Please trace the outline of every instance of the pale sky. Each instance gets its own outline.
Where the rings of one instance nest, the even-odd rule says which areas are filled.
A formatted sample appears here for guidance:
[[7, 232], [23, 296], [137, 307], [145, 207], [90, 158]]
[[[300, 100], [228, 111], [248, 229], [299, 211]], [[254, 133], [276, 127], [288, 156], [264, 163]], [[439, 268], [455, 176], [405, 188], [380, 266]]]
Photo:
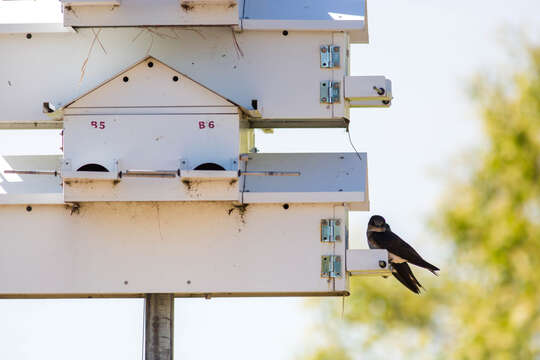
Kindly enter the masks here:
[[[536, 0], [469, 0], [441, 1], [368, 0], [370, 44], [352, 46], [352, 75], [384, 75], [392, 80], [395, 99], [390, 109], [360, 109], [352, 111], [351, 135], [357, 149], [368, 153], [371, 213], [351, 213], [351, 242], [353, 247], [365, 247], [365, 226], [370, 215], [377, 213], [385, 216], [393, 229], [436, 263], [445, 256], [431, 240], [435, 237], [425, 225], [427, 217], [435, 210], [446, 180], [456, 172], [454, 157], [481, 142], [481, 128], [466, 91], [470, 77], [482, 69], [499, 67], [510, 61], [505, 48], [519, 43], [518, 30], [533, 40], [540, 40], [540, 2]], [[142, 300], [0, 300], [0, 359], [30, 359], [109, 359], [122, 360], [142, 358]], [[175, 311], [175, 359], [294, 359], [318, 344], [312, 329], [317, 326], [317, 311], [306, 307], [304, 298], [248, 299], [177, 299]], [[257, 133], [257, 146], [261, 152], [319, 152], [352, 151], [344, 130], [277, 130], [272, 135]], [[37, 147], [44, 153], [58, 153], [58, 131], [0, 131], [0, 154], [35, 153]], [[329, 301], [339, 304], [342, 299], [321, 299], [316, 301]]]

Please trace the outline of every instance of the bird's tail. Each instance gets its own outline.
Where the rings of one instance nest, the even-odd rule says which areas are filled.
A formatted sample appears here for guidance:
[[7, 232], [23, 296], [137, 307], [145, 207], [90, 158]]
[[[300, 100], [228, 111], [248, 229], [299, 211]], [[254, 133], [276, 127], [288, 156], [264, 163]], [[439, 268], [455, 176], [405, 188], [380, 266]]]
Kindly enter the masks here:
[[434, 274], [434, 275], [439, 276], [439, 275], [437, 272], [441, 270], [437, 267], [431, 264], [424, 260], [421, 261], [424, 261], [420, 264], [417, 265], [425, 268]]
[[441, 270], [437, 267], [433, 265], [422, 259], [415, 259], [415, 261], [409, 260], [409, 263], [413, 264], [417, 266], [422, 267], [428, 270], [434, 274], [434, 275], [438, 276], [437, 270], [438, 271], [440, 271]]
[[402, 263], [391, 263], [392, 271], [393, 276], [411, 291], [417, 294], [420, 294], [420, 289], [423, 288], [414, 275], [406, 262]]

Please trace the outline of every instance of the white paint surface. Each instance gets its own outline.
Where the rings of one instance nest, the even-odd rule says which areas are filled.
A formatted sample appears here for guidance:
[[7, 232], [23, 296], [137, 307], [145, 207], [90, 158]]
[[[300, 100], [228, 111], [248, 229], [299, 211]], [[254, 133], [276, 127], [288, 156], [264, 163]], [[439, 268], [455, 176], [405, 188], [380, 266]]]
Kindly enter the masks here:
[[[29, 204], [100, 201], [235, 201], [247, 203], [345, 203], [354, 211], [364, 211], [369, 209], [367, 178], [367, 155], [363, 153], [301, 153], [249, 154], [247, 170], [261, 172], [299, 172], [299, 176], [238, 176], [237, 171], [198, 171], [188, 170], [206, 161], [216, 162], [228, 166], [233, 166], [232, 160], [227, 164], [226, 157], [222, 162], [216, 156], [203, 160], [193, 156], [187, 163], [187, 170], [181, 168], [180, 177], [164, 178], [138, 178], [125, 176], [119, 179], [114, 171], [139, 170], [177, 170], [181, 163], [175, 158], [167, 159], [163, 150], [151, 146], [138, 148], [142, 140], [129, 138], [122, 144], [117, 144], [120, 150], [112, 151], [115, 155], [120, 151], [133, 154], [133, 148], [125, 147], [132, 139], [142, 155], [132, 157], [131, 162], [122, 160], [127, 157], [120, 157], [118, 167], [114, 164], [115, 160], [104, 150], [100, 156], [100, 149], [107, 146], [107, 141], [96, 148], [88, 136], [69, 140], [65, 146], [74, 146], [77, 151], [67, 152], [71, 155], [69, 170], [60, 167], [61, 155], [39, 156], [4, 156], [1, 170], [41, 170], [58, 171], [64, 179], [63, 187], [60, 177], [49, 175], [3, 175], [6, 181], [1, 183], [0, 204]], [[78, 167], [89, 163], [97, 163], [109, 169], [112, 173], [75, 172]], [[84, 149], [93, 156], [84, 159]], [[246, 164], [241, 162], [240, 169], [246, 171]], [[151, 150], [155, 152], [152, 158]]]
[[[0, 52], [3, 56], [0, 71], [0, 103], [2, 107], [0, 122], [22, 122], [51, 121], [50, 117], [42, 112], [44, 101], [57, 106], [66, 104], [120, 73], [149, 54], [185, 75], [235, 103], [249, 109], [254, 98], [260, 102], [263, 119], [333, 119], [340, 120], [346, 115], [342, 105], [320, 104], [319, 91], [320, 81], [342, 79], [347, 70], [346, 65], [334, 70], [320, 69], [319, 46], [335, 43], [342, 48], [342, 64], [346, 62], [345, 34], [318, 31], [290, 32], [286, 37], [279, 31], [248, 31], [234, 34], [228, 27], [184, 29], [186, 28], [165, 28], [107, 28], [99, 30], [79, 29], [79, 33], [53, 34], [34, 34], [29, 40], [23, 35], [0, 34]], [[145, 95], [154, 95], [162, 98], [157, 105], [171, 106], [171, 97], [178, 93], [182, 79], [177, 83], [167, 80], [161, 89], [143, 92], [136, 84], [147, 84], [149, 74], [169, 74], [164, 68], [131, 69], [145, 75], [132, 77], [128, 83], [122, 83], [123, 76], [103, 87], [114, 89], [119, 85], [124, 94], [132, 94], [131, 101], [145, 101]], [[115, 106], [119, 106], [116, 96], [101, 97], [100, 101], [109, 101]], [[238, 43], [240, 50], [235, 49], [234, 36]], [[95, 32], [100, 40], [94, 42]]]
[[64, 8], [64, 25], [69, 26], [91, 26], [95, 27], [106, 26], [138, 26], [143, 25], [150, 26], [185, 25], [189, 26], [196, 25], [239, 25], [238, 5], [232, 1], [233, 6], [221, 4], [217, 6], [199, 5], [183, 7], [181, 0], [122, 0], [119, 6], [73, 6], [71, 10]]
[[321, 255], [341, 255], [344, 259], [346, 239], [332, 244], [320, 243], [320, 219], [339, 218], [346, 223], [347, 213], [344, 207], [330, 204], [293, 204], [286, 209], [279, 204], [269, 205], [249, 205], [244, 211], [230, 203], [170, 203], [84, 203], [76, 212], [65, 206], [33, 206], [30, 212], [23, 206], [0, 206], [0, 227], [3, 231], [0, 255], [0, 296], [31, 297], [72, 295], [84, 297], [88, 294], [136, 296], [145, 293], [175, 293], [179, 295], [200, 294], [331, 294], [347, 291], [345, 276], [330, 281], [321, 277]]

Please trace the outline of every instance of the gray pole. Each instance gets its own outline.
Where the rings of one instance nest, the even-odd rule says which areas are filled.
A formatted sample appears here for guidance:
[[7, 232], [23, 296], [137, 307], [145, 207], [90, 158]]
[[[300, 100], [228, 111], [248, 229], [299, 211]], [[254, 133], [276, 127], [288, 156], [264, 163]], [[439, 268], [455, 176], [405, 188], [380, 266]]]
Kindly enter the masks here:
[[145, 360], [173, 360], [174, 306], [174, 294], [146, 294], [145, 299]]

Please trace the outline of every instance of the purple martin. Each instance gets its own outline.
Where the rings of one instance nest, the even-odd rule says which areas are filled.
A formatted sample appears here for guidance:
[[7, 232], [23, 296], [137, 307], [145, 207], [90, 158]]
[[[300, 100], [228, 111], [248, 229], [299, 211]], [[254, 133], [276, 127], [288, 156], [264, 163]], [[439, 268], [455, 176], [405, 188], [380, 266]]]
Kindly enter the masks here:
[[389, 256], [389, 260], [392, 270], [393, 276], [405, 286], [415, 293], [419, 294], [422, 287], [412, 272], [408, 264], [409, 263], [425, 268], [436, 275], [439, 268], [427, 262], [407, 243], [397, 235], [391, 231], [390, 227], [382, 216], [375, 215], [370, 218], [368, 225], [367, 232], [368, 245], [371, 249], [387, 249]]

